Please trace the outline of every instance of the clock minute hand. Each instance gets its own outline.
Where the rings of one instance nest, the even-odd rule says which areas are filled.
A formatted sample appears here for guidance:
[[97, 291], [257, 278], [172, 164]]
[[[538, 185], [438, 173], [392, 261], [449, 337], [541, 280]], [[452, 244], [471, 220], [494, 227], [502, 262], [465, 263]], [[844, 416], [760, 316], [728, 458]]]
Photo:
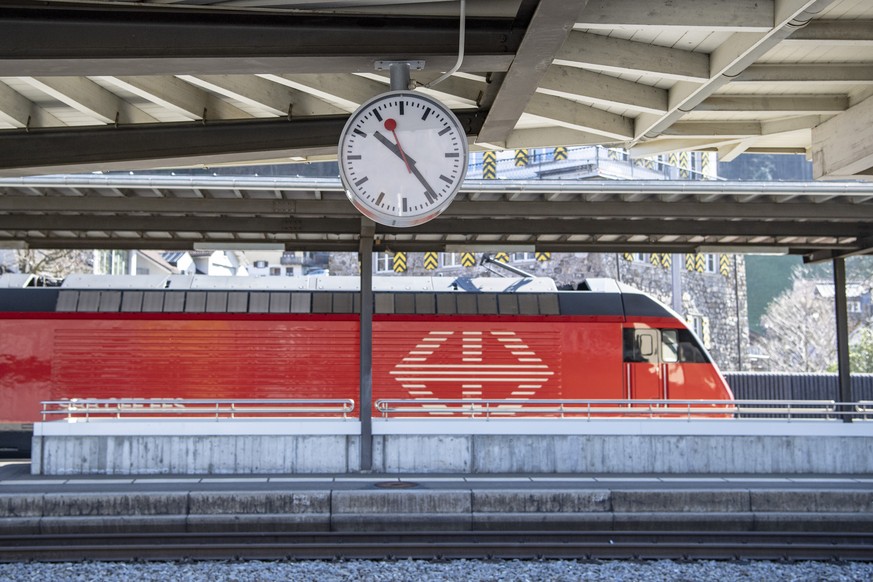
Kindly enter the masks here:
[[400, 149], [386, 137], [377, 131], [373, 133], [378, 141], [384, 145], [397, 156], [405, 161], [409, 164], [409, 169], [412, 173], [422, 184], [425, 188], [427, 198], [429, 203], [433, 203], [437, 200], [438, 196], [417, 168], [415, 160], [408, 155], [401, 155]]
[[374, 135], [378, 141], [379, 141], [384, 145], [391, 151], [400, 158], [408, 162], [412, 165], [416, 164], [410, 157], [401, 155], [399, 148], [392, 142], [378, 131], [374, 131]]

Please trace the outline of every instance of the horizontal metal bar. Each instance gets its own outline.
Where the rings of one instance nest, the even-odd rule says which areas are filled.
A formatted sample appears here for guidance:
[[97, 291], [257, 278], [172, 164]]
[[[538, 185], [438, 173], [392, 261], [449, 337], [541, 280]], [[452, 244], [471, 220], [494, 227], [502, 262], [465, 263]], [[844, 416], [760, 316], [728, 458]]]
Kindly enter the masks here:
[[[219, 74], [255, 74], [280, 70], [284, 73], [337, 73], [372, 72], [374, 60], [426, 60], [428, 68], [447, 70], [457, 58], [457, 17], [392, 17], [379, 14], [370, 15], [245, 13], [229, 11], [190, 11], [117, 5], [110, 9], [91, 7], [30, 6], [4, 6], [0, 20], [0, 76], [44, 76]], [[464, 71], [506, 71], [525, 31], [512, 28], [512, 19], [470, 18], [466, 22]]]

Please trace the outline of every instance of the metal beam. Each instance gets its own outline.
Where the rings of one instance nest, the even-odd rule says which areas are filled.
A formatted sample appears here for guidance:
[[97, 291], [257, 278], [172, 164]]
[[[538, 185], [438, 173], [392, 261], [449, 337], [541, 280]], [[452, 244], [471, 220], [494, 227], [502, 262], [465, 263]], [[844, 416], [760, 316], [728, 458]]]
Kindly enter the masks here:
[[[582, 218], [525, 219], [521, 218], [471, 218], [442, 217], [410, 229], [402, 229], [377, 226], [377, 234], [503, 234], [508, 232], [535, 235], [558, 234], [618, 234], [727, 236], [742, 232], [744, 236], [812, 236], [865, 238], [873, 234], [873, 224], [824, 221], [786, 221], [746, 220], [741, 222], [726, 220], [664, 220], [660, 217], [652, 220], [615, 219], [610, 221]], [[358, 232], [356, 218], [310, 218], [167, 216], [114, 216], [109, 222], [105, 216], [0, 214], [0, 230], [17, 231], [43, 231], [166, 232], [237, 233], [296, 233], [329, 234]]]
[[587, 0], [540, 0], [536, 9], [526, 29], [524, 37], [494, 99], [484, 123], [478, 141], [489, 143], [504, 143], [524, 111], [531, 97], [535, 92], [542, 77], [573, 28], [580, 10], [585, 6]]
[[[371, 72], [376, 59], [396, 60], [425, 59], [429, 67], [449, 69], [457, 58], [457, 17], [388, 17], [380, 14], [370, 15], [239, 13], [228, 11], [177, 11], [118, 4], [109, 9], [77, 6], [4, 6], [0, 20], [0, 76], [91, 76], [102, 75], [125, 76], [190, 74], [250, 74], [277, 71], [288, 73]], [[510, 19], [468, 18], [467, 25], [464, 71], [499, 71], [508, 69], [524, 31], [512, 29]]]
[[[657, 196], [690, 197], [688, 193], [678, 190], [670, 194], [639, 194], [644, 198], [634, 203], [610, 201], [591, 202], [581, 201], [523, 201], [505, 202], [456, 200], [446, 212], [446, 217], [469, 218], [505, 217], [552, 218], [616, 218], [758, 219], [764, 217], [774, 220], [798, 220], [873, 221], [873, 204], [788, 202], [755, 201], [742, 203], [730, 200], [733, 194], [722, 194], [723, 200], [701, 204], [698, 200], [667, 202], [653, 198]], [[333, 200], [306, 199], [300, 200], [276, 199], [198, 198], [162, 198], [89, 196], [0, 196], [0, 212], [17, 213], [48, 213], [75, 212], [80, 214], [93, 213], [148, 213], [156, 215], [192, 214], [239, 215], [313, 217], [356, 217], [358, 213], [345, 198]], [[507, 192], [508, 196], [529, 194], [523, 189]], [[208, 193], [216, 190], [202, 189]], [[561, 194], [558, 190], [550, 196]]]
[[[144, 162], [152, 166], [181, 165], [185, 160], [189, 165], [206, 163], [210, 156], [249, 155], [249, 159], [256, 157], [280, 157], [287, 151], [321, 149], [334, 153], [347, 116], [325, 116], [325, 117], [290, 119], [282, 118], [203, 123], [151, 124], [60, 129], [14, 130], [0, 133], [0, 170], [17, 170], [34, 173], [74, 166], [79, 170], [105, 170], [110, 163]], [[458, 117], [470, 136], [477, 135], [483, 118], [482, 114], [475, 112], [457, 112]]]

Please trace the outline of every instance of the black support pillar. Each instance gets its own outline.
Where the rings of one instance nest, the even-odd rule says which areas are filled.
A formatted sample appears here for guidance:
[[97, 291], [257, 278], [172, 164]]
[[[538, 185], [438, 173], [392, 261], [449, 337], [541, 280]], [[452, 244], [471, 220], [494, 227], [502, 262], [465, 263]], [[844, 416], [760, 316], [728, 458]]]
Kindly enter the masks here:
[[373, 313], [372, 266], [375, 223], [367, 218], [361, 217], [360, 251], [360, 338], [360, 390], [359, 405], [361, 429], [360, 444], [360, 471], [371, 471], [373, 463], [372, 412], [372, 325]]
[[[846, 290], [845, 258], [834, 258], [833, 263], [835, 294], [835, 303], [837, 334], [838, 376], [839, 382], [839, 401], [844, 402], [853, 402], [850, 371], [848, 328], [848, 316]], [[851, 422], [851, 417], [846, 415], [842, 417], [845, 422]], [[844, 407], [841, 412], [849, 412]]]

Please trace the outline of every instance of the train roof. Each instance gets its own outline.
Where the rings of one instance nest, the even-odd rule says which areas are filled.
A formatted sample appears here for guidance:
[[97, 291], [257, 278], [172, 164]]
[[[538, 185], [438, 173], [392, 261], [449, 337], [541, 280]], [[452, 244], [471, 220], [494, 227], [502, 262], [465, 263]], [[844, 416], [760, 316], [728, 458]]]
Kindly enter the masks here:
[[[55, 285], [43, 287], [26, 275], [0, 274], [0, 312], [63, 312], [262, 313], [358, 313], [360, 309], [359, 277], [221, 277], [176, 275], [164, 276], [123, 276], [73, 275]], [[608, 278], [592, 278], [572, 290], [559, 289], [552, 279], [532, 277], [373, 277], [376, 314], [512, 315], [584, 315], [588, 316], [681, 318], [668, 307], [635, 288]]]

